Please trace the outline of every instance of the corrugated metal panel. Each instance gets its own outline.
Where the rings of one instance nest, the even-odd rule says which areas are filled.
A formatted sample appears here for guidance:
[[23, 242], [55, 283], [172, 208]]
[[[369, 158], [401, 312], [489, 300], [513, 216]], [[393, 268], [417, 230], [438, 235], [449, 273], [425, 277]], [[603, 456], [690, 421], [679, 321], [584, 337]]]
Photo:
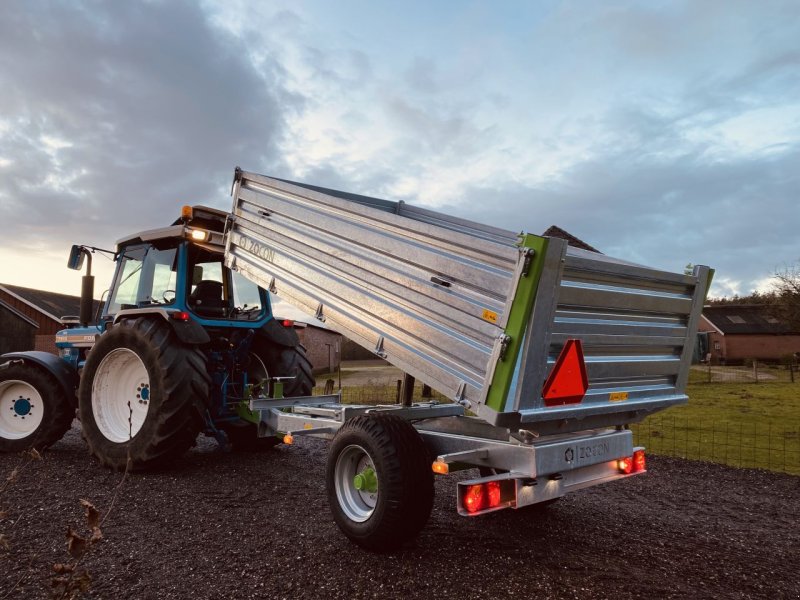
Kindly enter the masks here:
[[[629, 421], [632, 410], [652, 411], [684, 400], [693, 337], [706, 289], [709, 269], [700, 266], [692, 276], [664, 272], [566, 246], [564, 240], [551, 239], [541, 260], [544, 267], [511, 391], [500, 414], [483, 404], [500, 352], [500, 343], [523, 265], [514, 233], [403, 204], [243, 173], [234, 189], [233, 217], [228, 229], [226, 263], [231, 267], [309, 313], [321, 316], [327, 325], [446, 395], [468, 399], [481, 418], [510, 426], [527, 421], [548, 421], [565, 432], [562, 419], [575, 418], [583, 428], [591, 426], [588, 416], [603, 415], [603, 424]], [[540, 389], [565, 342], [576, 337], [583, 342], [590, 387], [581, 405], [544, 408]], [[627, 392], [626, 401], [611, 402], [612, 392]], [[485, 319], [487, 309], [496, 315], [496, 323]]]
[[[226, 260], [233, 268], [312, 314], [321, 314], [328, 326], [380, 354], [405, 371], [453, 398], [459, 395], [480, 402], [505, 323], [518, 272], [519, 252], [509, 241], [517, 238], [510, 233], [397, 203], [395, 212], [387, 210], [387, 202], [359, 196], [356, 200], [325, 193], [321, 188], [304, 187], [246, 172], [235, 191], [234, 218], [228, 237]], [[497, 324], [484, 319], [486, 309], [497, 314]]]
[[[520, 398], [521, 409], [528, 411], [527, 420], [539, 420], [556, 413], [572, 416], [595, 413], [601, 407], [621, 412], [633, 408], [637, 402], [659, 400], [675, 403], [685, 400], [684, 389], [689, 366], [684, 354], [690, 346], [705, 294], [708, 269], [704, 267], [691, 276], [663, 272], [615, 260], [605, 256], [570, 249], [565, 259], [549, 337], [545, 375], [550, 372], [566, 340], [576, 338], [582, 340], [589, 383], [589, 392], [580, 405], [547, 409], [539, 397]], [[627, 400], [612, 403], [611, 392], [627, 392]]]

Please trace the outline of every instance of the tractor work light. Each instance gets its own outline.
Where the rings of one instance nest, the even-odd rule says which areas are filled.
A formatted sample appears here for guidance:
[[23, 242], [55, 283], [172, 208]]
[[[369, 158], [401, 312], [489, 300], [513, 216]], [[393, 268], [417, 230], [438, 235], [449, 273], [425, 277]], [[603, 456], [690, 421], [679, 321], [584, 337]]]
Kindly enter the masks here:
[[198, 241], [206, 241], [208, 238], [208, 232], [203, 230], [193, 229], [195, 230], [191, 230], [191, 239]]

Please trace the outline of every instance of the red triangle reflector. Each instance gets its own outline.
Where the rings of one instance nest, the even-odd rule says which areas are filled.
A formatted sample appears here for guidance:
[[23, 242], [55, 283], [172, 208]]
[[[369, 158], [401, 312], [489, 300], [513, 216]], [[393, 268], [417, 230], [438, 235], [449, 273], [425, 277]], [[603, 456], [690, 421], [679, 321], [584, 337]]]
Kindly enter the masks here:
[[565, 344], [542, 390], [542, 396], [545, 406], [556, 406], [581, 402], [588, 388], [588, 381], [581, 341], [576, 339], [568, 339]]

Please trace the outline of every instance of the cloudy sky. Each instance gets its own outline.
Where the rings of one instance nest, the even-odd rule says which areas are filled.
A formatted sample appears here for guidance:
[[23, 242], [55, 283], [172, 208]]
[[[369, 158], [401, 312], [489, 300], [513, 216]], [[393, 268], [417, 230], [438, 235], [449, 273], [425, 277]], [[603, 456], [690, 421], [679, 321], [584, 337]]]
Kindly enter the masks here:
[[[233, 167], [428, 206], [498, 226], [538, 233], [555, 223], [610, 255], [679, 272], [689, 261], [717, 267], [714, 295], [744, 294], [765, 286], [773, 271], [800, 258], [800, 2], [622, 2], [318, 1], [130, 2], [7, 0], [0, 3], [0, 224], [0, 282], [79, 294], [79, 274], [64, 268], [71, 243], [109, 247], [125, 233], [169, 224], [184, 203], [204, 203], [226, 209]], [[99, 293], [110, 278], [111, 261], [95, 259]]]

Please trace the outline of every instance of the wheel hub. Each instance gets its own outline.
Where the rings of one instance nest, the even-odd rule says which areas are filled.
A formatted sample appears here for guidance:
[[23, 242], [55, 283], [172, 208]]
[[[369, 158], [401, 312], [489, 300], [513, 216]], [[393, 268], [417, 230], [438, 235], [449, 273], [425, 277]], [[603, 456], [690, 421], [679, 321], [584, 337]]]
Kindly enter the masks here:
[[337, 459], [335, 469], [335, 488], [340, 507], [348, 518], [356, 522], [364, 522], [372, 516], [378, 501], [379, 485], [377, 472], [370, 456], [365, 449], [358, 445], [352, 445], [343, 449]]
[[14, 417], [19, 416], [24, 419], [24, 418], [31, 413], [33, 406], [29, 398], [25, 398], [21, 397], [14, 401], [13, 408], [15, 412]]
[[354, 477], [354, 485], [357, 490], [371, 494], [377, 493], [378, 487], [378, 482], [376, 473], [370, 466], [365, 469]]

